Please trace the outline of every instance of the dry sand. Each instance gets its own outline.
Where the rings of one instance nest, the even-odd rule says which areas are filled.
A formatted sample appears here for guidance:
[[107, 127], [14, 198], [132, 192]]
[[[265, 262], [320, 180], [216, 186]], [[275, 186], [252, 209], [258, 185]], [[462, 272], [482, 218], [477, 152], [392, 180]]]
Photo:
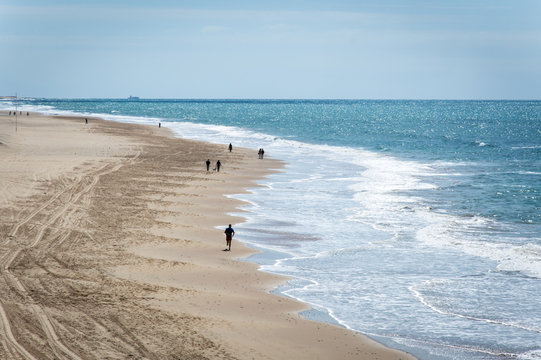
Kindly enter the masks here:
[[[304, 304], [269, 293], [272, 288], [284, 282], [284, 278], [260, 272], [256, 264], [235, 260], [254, 252], [238, 241], [243, 234], [237, 234], [230, 252], [225, 252], [224, 226], [241, 222], [242, 218], [226, 215], [243, 204], [223, 195], [243, 192], [282, 164], [272, 159], [259, 160], [253, 150], [236, 149], [230, 154], [225, 146], [173, 138], [167, 129], [109, 122], [93, 119], [49, 117], [36, 114], [18, 117], [16, 130], [15, 117], [0, 112], [0, 359], [412, 359], [409, 355], [385, 348], [361, 335], [336, 326], [302, 319], [297, 313], [307, 308]], [[204, 162], [208, 158], [223, 162], [222, 172], [206, 172]]]

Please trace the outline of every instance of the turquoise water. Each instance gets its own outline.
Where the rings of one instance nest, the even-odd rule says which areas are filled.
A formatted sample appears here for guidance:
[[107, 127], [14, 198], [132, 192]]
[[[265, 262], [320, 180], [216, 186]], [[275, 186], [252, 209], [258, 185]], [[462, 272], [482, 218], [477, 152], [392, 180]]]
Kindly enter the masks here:
[[[294, 276], [295, 280], [278, 291], [311, 304], [323, 320], [330, 318], [344, 326], [365, 333], [390, 346], [407, 350], [422, 359], [541, 359], [541, 105], [539, 101], [327, 101], [276, 100], [268, 101], [200, 100], [68, 100], [36, 99], [19, 102], [21, 109], [55, 113], [96, 114], [112, 120], [155, 124], [160, 122], [184, 137], [254, 148], [254, 157], [261, 146], [268, 155], [287, 161], [286, 171], [272, 176], [250, 194], [236, 197], [249, 201], [247, 222], [235, 226], [240, 240], [267, 250], [267, 255], [256, 259], [264, 270]], [[3, 102], [0, 106], [11, 109], [13, 103]]]

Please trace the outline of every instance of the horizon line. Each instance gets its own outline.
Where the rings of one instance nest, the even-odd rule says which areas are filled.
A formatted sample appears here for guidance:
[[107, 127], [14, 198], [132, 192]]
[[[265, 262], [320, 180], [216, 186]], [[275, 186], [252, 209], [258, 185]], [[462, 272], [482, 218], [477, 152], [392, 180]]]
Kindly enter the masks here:
[[541, 101], [541, 98], [519, 98], [515, 99], [505, 98], [466, 98], [462, 99], [454, 98], [383, 98], [218, 98], [220, 97], [212, 98], [190, 98], [158, 97], [154, 98], [138, 97], [131, 96], [127, 97], [48, 97], [16, 96], [0, 96], [0, 100], [75, 100], [111, 100], [134, 101], [132, 102], [151, 100], [170, 100], [193, 101]]

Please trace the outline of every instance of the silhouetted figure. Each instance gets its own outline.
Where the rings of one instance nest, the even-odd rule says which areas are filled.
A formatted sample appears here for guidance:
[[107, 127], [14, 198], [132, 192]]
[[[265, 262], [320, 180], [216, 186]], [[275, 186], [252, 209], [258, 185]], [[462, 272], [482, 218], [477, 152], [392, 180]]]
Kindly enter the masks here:
[[228, 148], [231, 153], [232, 150], [232, 144], [230, 143]]
[[88, 120], [89, 119], [85, 118], [85, 124], [88, 124]]
[[206, 168], [208, 172], [209, 170], [211, 161], [210, 163], [210, 159], [207, 159], [206, 164]]
[[231, 245], [232, 239], [235, 233], [234, 229], [231, 226], [231, 224], [229, 224], [229, 227], [225, 229], [224, 233], [226, 234], [226, 244], [227, 248], [223, 251], [230, 251], [231, 249]]
[[221, 163], [219, 159], [216, 164], [216, 169], [218, 173], [220, 171]]

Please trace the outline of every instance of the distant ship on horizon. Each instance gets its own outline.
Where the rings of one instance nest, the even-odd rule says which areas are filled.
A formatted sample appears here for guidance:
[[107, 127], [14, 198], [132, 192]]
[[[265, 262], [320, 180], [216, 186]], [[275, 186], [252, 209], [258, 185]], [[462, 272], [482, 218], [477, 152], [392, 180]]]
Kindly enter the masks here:
[[131, 96], [131, 94], [128, 98], [128, 100], [138, 100], [141, 99], [137, 96]]

